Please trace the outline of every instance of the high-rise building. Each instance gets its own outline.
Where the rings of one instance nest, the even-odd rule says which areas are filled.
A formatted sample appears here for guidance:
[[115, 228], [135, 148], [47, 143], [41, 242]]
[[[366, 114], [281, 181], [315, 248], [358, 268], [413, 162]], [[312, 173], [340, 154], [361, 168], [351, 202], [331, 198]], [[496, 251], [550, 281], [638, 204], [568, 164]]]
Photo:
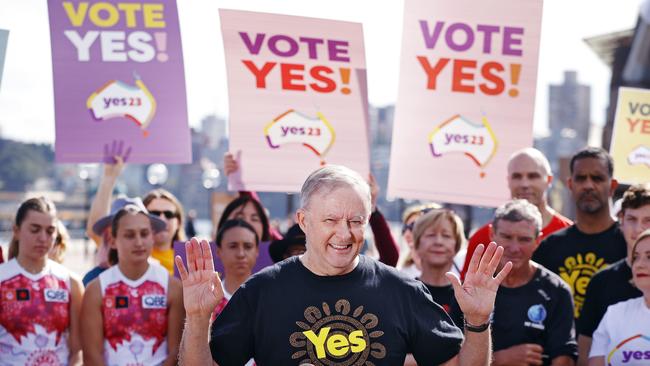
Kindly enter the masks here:
[[575, 217], [575, 206], [567, 203], [571, 201], [570, 193], [563, 184], [568, 176], [568, 161], [575, 152], [588, 145], [590, 133], [590, 87], [579, 83], [576, 71], [565, 71], [563, 84], [549, 86], [549, 122], [550, 136], [535, 140], [535, 147], [542, 151], [549, 160], [554, 177], [553, 185], [550, 192], [551, 206], [557, 209], [564, 215], [571, 218]]
[[202, 133], [207, 139], [206, 144], [209, 149], [217, 149], [223, 140], [227, 139], [226, 130], [226, 126], [227, 124], [225, 120], [214, 115], [208, 115], [201, 120], [201, 129]]
[[575, 138], [576, 149], [586, 145], [589, 139], [590, 124], [591, 120], [590, 115], [590, 88], [589, 86], [578, 83], [576, 71], [565, 71], [563, 84], [557, 85], [549, 85], [549, 126], [552, 136], [562, 136]]

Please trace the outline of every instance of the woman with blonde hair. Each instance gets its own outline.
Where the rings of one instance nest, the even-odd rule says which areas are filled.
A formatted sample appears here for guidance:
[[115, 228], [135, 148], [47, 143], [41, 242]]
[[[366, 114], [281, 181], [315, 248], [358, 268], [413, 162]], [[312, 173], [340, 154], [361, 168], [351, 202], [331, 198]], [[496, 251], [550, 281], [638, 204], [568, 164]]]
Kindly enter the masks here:
[[57, 234], [56, 239], [54, 245], [48, 254], [48, 258], [60, 264], [62, 264], [64, 260], [64, 254], [67, 249], [70, 242], [70, 236], [67, 229], [61, 220], [57, 220]]
[[159, 188], [151, 191], [143, 197], [142, 201], [150, 214], [158, 217], [166, 223], [166, 230], [155, 235], [154, 240], [154, 247], [151, 254], [152, 258], [158, 260], [162, 266], [166, 268], [170, 274], [174, 274], [174, 254], [173, 243], [177, 241], [187, 241], [184, 229], [184, 221], [185, 217], [183, 207], [179, 200], [170, 192], [164, 189]]
[[402, 251], [402, 256], [399, 262], [398, 267], [401, 271], [411, 278], [415, 278], [419, 276], [421, 272], [419, 259], [414, 250], [413, 229], [417, 219], [424, 214], [433, 209], [438, 209], [443, 207], [436, 203], [430, 203], [428, 204], [418, 204], [407, 207], [402, 216], [402, 220], [403, 224], [401, 234], [402, 232], [402, 237], [407, 246], [406, 251]]
[[[125, 166], [129, 151], [122, 155], [122, 147], [118, 146], [113, 155], [109, 156], [104, 164], [103, 173], [96, 195], [93, 200], [87, 222], [86, 234], [98, 245], [98, 266], [86, 275], [85, 280], [89, 282], [102, 272], [115, 263], [115, 258], [109, 258], [109, 249], [113, 240], [108, 224], [102, 226], [102, 230], [97, 230], [96, 224], [104, 217], [116, 214], [111, 206], [111, 198], [119, 177]], [[155, 246], [151, 254], [170, 274], [174, 274], [173, 263], [173, 241], [183, 241], [187, 240], [184, 230], [184, 210], [179, 200], [169, 191], [162, 189], [154, 189], [144, 196], [142, 200], [149, 213], [158, 217], [166, 223], [166, 229], [154, 237]]]
[[414, 249], [420, 261], [422, 273], [419, 278], [426, 286], [430, 292], [434, 301], [442, 306], [458, 327], [462, 326], [462, 312], [456, 301], [452, 286], [445, 274], [451, 271], [454, 263], [454, 258], [466, 242], [462, 220], [453, 211], [445, 209], [432, 210], [418, 218], [413, 230], [414, 244]]

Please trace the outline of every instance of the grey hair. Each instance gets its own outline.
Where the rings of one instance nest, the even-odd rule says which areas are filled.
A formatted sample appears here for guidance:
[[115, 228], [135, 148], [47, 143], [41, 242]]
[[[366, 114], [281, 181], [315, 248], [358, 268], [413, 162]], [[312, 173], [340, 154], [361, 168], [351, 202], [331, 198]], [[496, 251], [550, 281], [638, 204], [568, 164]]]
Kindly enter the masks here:
[[536, 229], [536, 237], [541, 233], [542, 219], [539, 209], [534, 205], [524, 199], [517, 199], [506, 203], [498, 208], [497, 209], [492, 224], [493, 230], [497, 231], [499, 221], [503, 220], [511, 222], [516, 222], [525, 221], [533, 223]]
[[547, 176], [554, 176], [549, 162], [545, 155], [539, 150], [531, 147], [521, 149], [515, 152], [510, 156], [509, 160], [508, 169], [511, 161], [520, 156], [528, 156], [539, 164], [545, 172]]
[[369, 214], [371, 207], [371, 194], [369, 185], [360, 174], [344, 166], [338, 165], [328, 165], [311, 173], [304, 183], [301, 189], [301, 208], [307, 208], [313, 195], [317, 193], [330, 192], [337, 188], [345, 186], [357, 188], [363, 196], [364, 204]]

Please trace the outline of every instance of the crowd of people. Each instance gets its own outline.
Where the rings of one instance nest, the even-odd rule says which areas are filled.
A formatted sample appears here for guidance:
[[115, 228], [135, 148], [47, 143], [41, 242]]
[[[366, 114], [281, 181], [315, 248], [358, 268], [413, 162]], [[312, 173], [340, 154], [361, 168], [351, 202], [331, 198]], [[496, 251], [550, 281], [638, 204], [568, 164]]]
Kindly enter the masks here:
[[[512, 199], [497, 208], [492, 219], [466, 239], [464, 223], [457, 214], [437, 202], [410, 207], [403, 213], [402, 238], [395, 238], [376, 204], [379, 188], [372, 176], [365, 178], [345, 167], [329, 165], [316, 170], [305, 180], [294, 224], [283, 236], [271, 226], [266, 210], [255, 192], [242, 192], [226, 206], [212, 238], [187, 238], [184, 207], [172, 193], [160, 188], [139, 197], [113, 197], [113, 191], [129, 155], [115, 154], [105, 167], [88, 219], [87, 234], [97, 244], [96, 266], [81, 278], [63, 265], [70, 238], [51, 201], [46, 197], [29, 198], [18, 207], [5, 263], [0, 264], [0, 365], [290, 365], [488, 365], [650, 365], [650, 184], [635, 185], [626, 190], [616, 213], [609, 204], [617, 186], [612, 158], [601, 148], [585, 148], [572, 155], [568, 185], [576, 214], [574, 223], [549, 206], [547, 193], [554, 178], [547, 158], [539, 151], [529, 147], [511, 155], [506, 180]], [[373, 232], [378, 260], [361, 254], [368, 224]], [[226, 174], [234, 174], [240, 168], [232, 154], [223, 157]], [[400, 254], [400, 240], [408, 245]]]

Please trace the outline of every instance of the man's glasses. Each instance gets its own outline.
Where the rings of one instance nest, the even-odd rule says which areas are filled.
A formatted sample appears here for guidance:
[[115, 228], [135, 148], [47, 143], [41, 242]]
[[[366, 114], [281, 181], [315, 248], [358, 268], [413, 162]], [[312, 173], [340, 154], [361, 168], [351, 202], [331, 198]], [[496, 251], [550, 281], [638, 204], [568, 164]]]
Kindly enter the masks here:
[[177, 213], [169, 210], [161, 211], [156, 210], [153, 210], [149, 211], [149, 213], [155, 216], [159, 217], [163, 214], [165, 218], [170, 219], [175, 218], [177, 217]]

